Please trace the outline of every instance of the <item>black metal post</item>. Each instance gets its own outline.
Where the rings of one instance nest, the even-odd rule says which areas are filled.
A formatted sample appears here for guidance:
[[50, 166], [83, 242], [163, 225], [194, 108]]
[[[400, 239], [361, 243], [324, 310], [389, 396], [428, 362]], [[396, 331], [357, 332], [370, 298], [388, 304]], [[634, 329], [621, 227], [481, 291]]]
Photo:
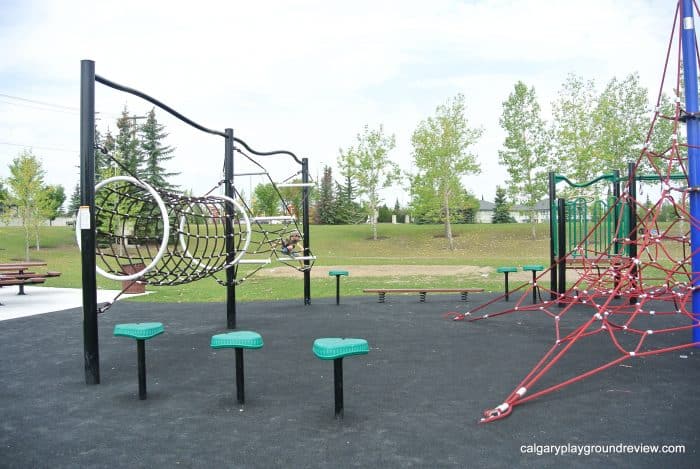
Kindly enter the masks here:
[[244, 368], [243, 353], [243, 349], [238, 346], [235, 350], [236, 376], [236, 380], [237, 398], [239, 404], [245, 404], [244, 381]]
[[[305, 256], [310, 253], [310, 240], [309, 217], [309, 187], [304, 184], [302, 191], [303, 195], [302, 202], [303, 207], [302, 224], [304, 239]], [[304, 259], [304, 263], [305, 267], [304, 272], [304, 305], [311, 305], [311, 273], [308, 267], [310, 263], [308, 259]], [[307, 185], [310, 181], [308, 163], [308, 158], [302, 158], [302, 183]]]
[[614, 220], [615, 224], [615, 239], [613, 247], [613, 251], [615, 255], [619, 254], [620, 249], [620, 245], [619, 238], [620, 234], [618, 228], [621, 226], [620, 221], [620, 208], [619, 201], [621, 193], [620, 182], [620, 170], [613, 170], [613, 177], [614, 178], [613, 185], [613, 196], [615, 203], [613, 211]]
[[[557, 295], [560, 299], [566, 290], [566, 201], [562, 198], [557, 199], [558, 235], [558, 286]], [[557, 306], [563, 306], [563, 302], [559, 301]]]
[[551, 268], [550, 273], [550, 283], [551, 299], [554, 299], [558, 290], [557, 283], [558, 268], [556, 250], [557, 246], [556, 241], [557, 228], [556, 221], [556, 186], [555, 173], [550, 171], [548, 174], [549, 196], [549, 200], [550, 216], [549, 220], [550, 236], [550, 264]]
[[532, 292], [532, 304], [535, 304], [537, 301], [538, 286], [536, 284], [536, 271], [532, 270], [532, 283], [533, 287]]
[[334, 359], [334, 377], [335, 411], [335, 418], [343, 418], [343, 407], [344, 409], [343, 400], [343, 372], [342, 363], [343, 357]]
[[95, 215], [94, 211], [95, 195], [95, 62], [90, 60], [81, 60], [80, 122], [80, 153], [81, 215], [78, 220], [81, 240], [83, 323], [84, 357], [85, 378], [86, 384], [100, 384], [97, 308], [96, 264], [95, 249], [96, 245], [95, 234]]
[[340, 275], [336, 275], [336, 305], [339, 305], [340, 293]]
[[504, 279], [505, 297], [505, 301], [509, 301], [509, 283], [508, 279], [509, 275], [509, 272], [505, 271], [507, 272], [504, 272]]
[[[233, 135], [233, 129], [227, 128], [225, 132], [224, 183], [224, 190], [227, 197], [234, 198], [233, 178], [234, 172], [233, 144], [234, 140]], [[225, 270], [227, 282], [226, 293], [227, 329], [236, 329], [236, 293], [235, 288], [236, 266], [231, 266]], [[226, 210], [225, 227], [227, 258], [227, 263], [230, 263], [235, 257], [235, 251], [233, 223], [234, 209], [233, 205], [225, 204]]]
[[145, 340], [141, 339], [137, 339], [137, 350], [138, 372], [138, 377], [139, 399], [144, 401], [147, 397], [146, 380], [145, 350]]

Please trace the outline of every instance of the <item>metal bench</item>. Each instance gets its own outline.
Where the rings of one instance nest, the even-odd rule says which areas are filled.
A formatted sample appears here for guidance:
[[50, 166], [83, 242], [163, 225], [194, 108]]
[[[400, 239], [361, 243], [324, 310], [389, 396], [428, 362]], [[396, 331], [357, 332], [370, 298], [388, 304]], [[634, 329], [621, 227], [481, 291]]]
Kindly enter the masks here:
[[385, 303], [385, 295], [388, 293], [419, 293], [419, 302], [425, 302], [426, 300], [427, 293], [461, 293], [461, 301], [468, 301], [468, 293], [479, 293], [485, 290], [482, 288], [388, 288], [384, 289], [364, 289], [363, 292], [368, 293], [378, 293], [378, 303]]

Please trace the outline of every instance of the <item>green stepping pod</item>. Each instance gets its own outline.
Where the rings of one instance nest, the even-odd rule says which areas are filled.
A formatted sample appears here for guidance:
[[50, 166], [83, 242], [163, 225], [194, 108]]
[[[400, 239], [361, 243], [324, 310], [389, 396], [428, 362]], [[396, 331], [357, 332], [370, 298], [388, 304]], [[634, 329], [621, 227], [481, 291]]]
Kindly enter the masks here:
[[345, 270], [332, 270], [330, 271], [329, 272], [329, 276], [348, 276], [349, 274], [349, 272]]
[[319, 358], [325, 360], [333, 360], [353, 355], [367, 354], [369, 351], [368, 340], [355, 338], [322, 338], [314, 340], [313, 347], [313, 353]]
[[544, 270], [544, 266], [540, 265], [524, 265], [523, 267], [523, 271], [534, 271], [532, 272], [540, 271]]
[[212, 336], [211, 341], [211, 347], [215, 349], [226, 348], [258, 349], [263, 347], [264, 343], [260, 334], [252, 331], [236, 331], [228, 333], [220, 334]]
[[120, 336], [140, 340], [145, 340], [156, 336], [164, 332], [164, 327], [162, 323], [158, 322], [149, 322], [147, 323], [140, 323], [118, 324], [114, 326], [114, 336]]
[[498, 267], [497, 270], [498, 273], [517, 272], [517, 267], [512, 267], [506, 266], [508, 267]]

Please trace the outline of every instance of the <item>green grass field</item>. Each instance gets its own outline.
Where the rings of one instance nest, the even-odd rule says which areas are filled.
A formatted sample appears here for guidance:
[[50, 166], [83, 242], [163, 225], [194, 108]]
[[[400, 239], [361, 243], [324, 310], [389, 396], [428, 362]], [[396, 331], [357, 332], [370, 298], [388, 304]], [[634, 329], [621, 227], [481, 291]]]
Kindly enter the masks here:
[[[501, 275], [495, 273], [495, 268], [502, 265], [549, 264], [548, 224], [538, 225], [538, 240], [532, 241], [529, 224], [494, 225], [488, 224], [454, 225], [453, 230], [456, 247], [455, 251], [448, 251], [442, 225], [425, 225], [381, 224], [378, 230], [379, 240], [371, 240], [370, 226], [364, 225], [328, 226], [311, 226], [311, 249], [317, 258], [313, 270], [324, 275], [312, 279], [312, 298], [335, 296], [335, 278], [326, 276], [329, 266], [344, 268], [350, 272], [350, 277], [342, 279], [342, 295], [362, 295], [362, 288], [383, 287], [479, 287], [497, 291], [503, 288]], [[81, 262], [72, 227], [45, 227], [40, 230], [41, 250], [30, 249], [30, 259], [48, 262], [48, 269], [62, 272], [62, 276], [48, 280], [45, 286], [64, 287], [81, 287]], [[274, 269], [289, 269], [289, 275], [273, 277], [257, 274], [248, 279], [236, 289], [237, 299], [241, 301], [300, 298], [303, 293], [303, 274], [277, 264]], [[146, 287], [155, 294], [136, 298], [132, 301], [192, 302], [225, 301], [225, 289], [212, 279], [205, 279], [188, 284], [169, 287]], [[0, 227], [0, 236], [3, 241], [0, 251], [0, 262], [24, 260], [24, 236], [22, 228]], [[420, 273], [420, 266], [475, 266], [491, 273], [486, 276], [474, 273], [467, 275], [429, 275]], [[404, 265], [411, 266], [407, 273], [400, 270], [385, 277], [364, 277], [353, 275], [353, 266], [375, 266], [379, 265]], [[111, 281], [97, 275], [98, 288], [121, 289], [120, 282]]]

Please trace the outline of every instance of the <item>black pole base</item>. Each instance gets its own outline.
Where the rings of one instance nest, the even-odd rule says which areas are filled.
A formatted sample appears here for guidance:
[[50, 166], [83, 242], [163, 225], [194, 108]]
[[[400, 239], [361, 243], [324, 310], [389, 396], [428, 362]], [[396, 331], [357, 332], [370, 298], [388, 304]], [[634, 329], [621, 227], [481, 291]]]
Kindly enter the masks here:
[[147, 398], [146, 381], [145, 351], [145, 340], [137, 339], [137, 349], [138, 371], [139, 400], [144, 400]]
[[238, 403], [242, 405], [245, 403], [244, 380], [244, 371], [243, 352], [243, 348], [235, 348], [236, 377], [236, 381], [237, 397]]
[[342, 357], [334, 359], [334, 380], [335, 402], [335, 419], [342, 419], [344, 415], [343, 392], [343, 380]]

